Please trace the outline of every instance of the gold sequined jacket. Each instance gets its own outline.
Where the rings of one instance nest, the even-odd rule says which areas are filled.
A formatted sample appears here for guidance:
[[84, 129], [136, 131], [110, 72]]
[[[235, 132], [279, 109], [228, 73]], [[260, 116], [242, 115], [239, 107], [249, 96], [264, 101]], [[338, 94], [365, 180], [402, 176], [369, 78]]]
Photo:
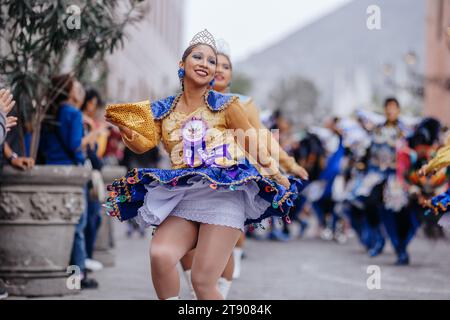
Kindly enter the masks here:
[[[165, 99], [153, 102], [146, 101], [135, 103], [115, 104], [106, 106], [107, 116], [117, 123], [134, 131], [131, 137], [121, 135], [126, 146], [136, 153], [143, 153], [155, 147], [161, 142], [170, 156], [171, 165], [173, 169], [187, 168], [188, 164], [183, 159], [183, 146], [182, 129], [184, 125], [193, 118], [202, 119], [207, 125], [208, 129], [205, 137], [206, 149], [211, 150], [219, 145], [227, 144], [231, 158], [222, 157], [215, 160], [217, 165], [230, 166], [237, 163], [240, 159], [247, 157], [261, 173], [271, 175], [279, 172], [277, 163], [267, 151], [267, 143], [259, 139], [257, 154], [246, 149], [243, 143], [239, 143], [234, 130], [240, 130], [245, 133], [256, 132], [243, 111], [244, 107], [237, 96], [225, 95], [210, 90], [204, 97], [204, 103], [194, 111], [188, 114], [176, 108], [181, 95], [169, 97]], [[196, 158], [193, 166], [199, 166], [203, 163], [200, 158]], [[242, 142], [249, 142], [244, 137]]]

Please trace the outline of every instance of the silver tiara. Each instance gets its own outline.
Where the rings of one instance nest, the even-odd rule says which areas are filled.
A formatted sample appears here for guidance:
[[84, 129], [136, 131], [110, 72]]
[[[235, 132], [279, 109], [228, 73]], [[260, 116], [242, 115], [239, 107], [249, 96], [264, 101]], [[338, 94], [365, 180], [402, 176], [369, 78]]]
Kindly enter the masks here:
[[217, 51], [216, 42], [213, 35], [206, 29], [196, 34], [192, 39], [189, 44], [190, 46], [198, 44], [205, 44], [210, 46], [216, 51]]

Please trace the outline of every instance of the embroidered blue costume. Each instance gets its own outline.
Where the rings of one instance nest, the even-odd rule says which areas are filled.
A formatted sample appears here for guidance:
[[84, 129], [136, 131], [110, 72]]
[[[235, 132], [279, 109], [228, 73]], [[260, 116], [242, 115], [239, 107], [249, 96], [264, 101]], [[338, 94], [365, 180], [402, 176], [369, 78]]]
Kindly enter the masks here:
[[[405, 135], [405, 127], [399, 122], [392, 124], [386, 123], [375, 128], [372, 134], [371, 141], [371, 145], [366, 156], [367, 160], [367, 173], [359, 185], [355, 193], [359, 201], [363, 204], [367, 223], [366, 231], [367, 235], [364, 241], [369, 249], [369, 255], [375, 256], [381, 253], [385, 245], [385, 241], [382, 230], [382, 225], [391, 238], [395, 247], [397, 242], [394, 238], [394, 231], [396, 223], [392, 221], [394, 214], [400, 212], [408, 203], [408, 199], [407, 194], [400, 184], [397, 178], [397, 147]], [[399, 254], [403, 254], [403, 247], [397, 250]]]
[[[445, 228], [450, 229], [450, 189], [432, 198], [427, 204], [428, 207], [432, 209], [433, 213], [439, 218], [439, 224]], [[443, 169], [450, 167], [450, 136], [446, 140], [446, 145], [439, 149], [435, 157], [426, 165], [425, 169], [425, 173], [437, 172], [434, 177], [438, 176], [440, 171], [441, 173]]]
[[257, 163], [237, 144], [234, 136], [228, 129], [232, 128], [233, 115], [236, 108], [242, 108], [238, 96], [226, 95], [213, 91], [208, 91], [203, 99], [205, 103], [190, 114], [175, 110], [181, 95], [169, 97], [152, 103], [123, 104], [107, 106], [107, 114], [134, 131], [132, 137], [123, 137], [125, 144], [132, 150], [139, 153], [144, 152], [154, 147], [162, 140], [164, 147], [170, 156], [172, 169], [143, 168], [131, 170], [126, 176], [117, 180], [109, 187], [110, 193], [107, 203], [110, 215], [116, 216], [121, 220], [135, 218], [146, 226], [158, 225], [169, 215], [181, 217], [193, 221], [222, 225], [243, 229], [245, 224], [258, 223], [263, 219], [272, 216], [286, 217], [303, 186], [303, 181], [289, 176], [290, 186], [289, 190], [264, 174], [264, 168]]

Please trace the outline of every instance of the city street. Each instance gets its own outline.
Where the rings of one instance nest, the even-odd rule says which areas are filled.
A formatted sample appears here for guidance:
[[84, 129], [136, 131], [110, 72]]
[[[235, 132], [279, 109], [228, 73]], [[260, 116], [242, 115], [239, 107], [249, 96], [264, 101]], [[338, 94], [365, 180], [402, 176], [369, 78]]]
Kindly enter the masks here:
[[[228, 299], [450, 299], [450, 277], [448, 270], [450, 259], [448, 252], [448, 240], [435, 241], [425, 240], [422, 235], [416, 238], [411, 246], [411, 265], [406, 267], [394, 267], [395, 256], [390, 245], [386, 246], [385, 253], [377, 258], [368, 258], [355, 239], [351, 239], [347, 244], [339, 245], [333, 242], [327, 242], [309, 237], [292, 241], [288, 243], [248, 240], [241, 278], [233, 283]], [[148, 252], [150, 233], [144, 240], [136, 234], [130, 240], [125, 237], [125, 225], [117, 222], [115, 226], [116, 240], [116, 266], [93, 274], [100, 284], [99, 290], [87, 290], [79, 294], [62, 298], [64, 299], [156, 299], [150, 277]], [[381, 270], [381, 290], [368, 290], [366, 283], [369, 276], [366, 269], [370, 265], [378, 265]], [[181, 298], [190, 299], [185, 280], [181, 278], [182, 291]]]
[[[179, 256], [196, 244], [201, 254], [194, 261], [194, 280], [199, 298], [221, 298], [214, 289], [216, 279], [228, 254], [245, 223], [250, 221], [240, 275], [231, 285], [219, 278], [221, 294], [231, 300], [450, 300], [450, 0], [370, 0], [264, 1], [156, 0], [80, 1], [58, 0], [51, 1], [1, 0], [0, 11], [0, 300], [158, 300], [150, 275], [154, 272], [159, 296], [177, 298], [178, 287], [173, 269]], [[208, 227], [198, 235], [182, 222], [165, 218], [174, 216], [201, 224], [236, 228], [232, 231]], [[185, 273], [178, 263], [181, 300], [193, 299]], [[149, 263], [153, 229], [139, 229], [139, 225], [166, 224], [167, 234], [161, 228], [153, 243], [153, 271]]]

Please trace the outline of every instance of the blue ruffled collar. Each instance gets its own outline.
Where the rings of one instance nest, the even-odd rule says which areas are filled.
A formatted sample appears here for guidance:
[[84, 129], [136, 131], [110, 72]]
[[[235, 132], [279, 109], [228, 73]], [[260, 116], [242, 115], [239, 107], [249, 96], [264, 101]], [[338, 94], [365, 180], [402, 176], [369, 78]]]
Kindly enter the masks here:
[[[229, 105], [238, 99], [238, 97], [234, 95], [224, 94], [211, 90], [205, 94], [205, 102], [208, 108], [213, 111], [220, 111], [224, 109]], [[182, 94], [175, 96], [170, 96], [164, 99], [158, 100], [151, 103], [152, 112], [155, 119], [160, 120], [164, 118], [169, 115], [171, 111], [175, 108]]]

